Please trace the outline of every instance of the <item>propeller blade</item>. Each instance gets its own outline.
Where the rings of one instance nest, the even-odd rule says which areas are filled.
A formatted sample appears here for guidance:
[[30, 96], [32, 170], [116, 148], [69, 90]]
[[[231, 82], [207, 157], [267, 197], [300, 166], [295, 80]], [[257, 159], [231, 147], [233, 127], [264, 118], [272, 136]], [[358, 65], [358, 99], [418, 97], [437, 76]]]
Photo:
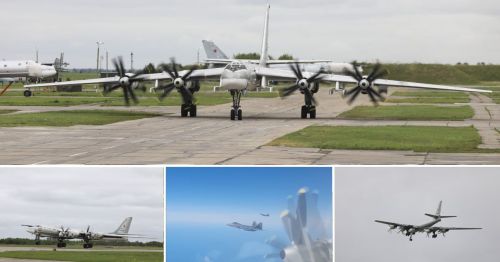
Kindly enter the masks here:
[[379, 73], [379, 71], [381, 68], [381, 64], [377, 62], [374, 66], [371, 73], [368, 75], [367, 80], [371, 82], [371, 80], [375, 74]]
[[128, 79], [134, 80], [135, 80], [135, 79], [137, 76], [145, 74], [145, 71], [143, 70], [140, 71], [135, 73]]
[[191, 69], [183, 76], [182, 77], [183, 80], [187, 80], [189, 77], [196, 69], [194, 66], [192, 69]]
[[317, 105], [317, 101], [316, 100], [311, 92], [312, 91], [308, 88], [306, 88], [304, 92], [304, 93], [308, 100], [309, 99], [313, 105]]
[[370, 98], [370, 99], [374, 104], [376, 107], [378, 104], [378, 103], [375, 97], [372, 92], [374, 92], [370, 89], [367, 89], [367, 92]]
[[299, 89], [299, 86], [296, 84], [295, 84], [291, 86], [281, 90], [280, 92], [280, 96], [283, 97], [291, 95], [292, 93]]
[[128, 92], [125, 86], [122, 86], [123, 91], [124, 95], [124, 98], [126, 106], [129, 106], [130, 105], [130, 101], [128, 100], [130, 100]]
[[350, 98], [347, 103], [349, 104], [353, 104], [352, 103], [359, 94], [361, 92], [361, 88], [358, 87], [354, 90], [356, 90], [352, 96]]
[[163, 100], [175, 87], [176, 86], [172, 83], [169, 84], [164, 86], [161, 86], [157, 89], [162, 89], [165, 91], [161, 94], [160, 99], [161, 100]]
[[353, 64], [354, 73], [355, 73], [357, 77], [356, 79], [359, 81], [364, 77], [362, 75], [358, 68], [359, 64], [358, 66], [357, 61], [353, 61], [352, 66]]
[[344, 72], [344, 74], [350, 76], [356, 80], [356, 81], [360, 81], [361, 80], [356, 73], [348, 69], [345, 69]]
[[323, 72], [321, 70], [319, 71], [307, 79], [307, 82], [310, 83], [317, 79], [322, 79], [320, 78], [322, 77], [318, 78]]
[[174, 58], [171, 58], [171, 62], [173, 71], [175, 78], [179, 77], [178, 71], [177, 70], [177, 66]]
[[381, 100], [379, 101], [383, 101], [385, 98], [385, 97], [381, 95], [378, 91], [372, 88], [369, 89], [373, 92], [373, 94], [379, 98]]
[[121, 69], [116, 58], [112, 59], [112, 62], [114, 66], [116, 71], [117, 71], [119, 77], [122, 77], [123, 75], [121, 71]]
[[187, 102], [192, 100], [193, 96], [191, 92], [187, 89], [187, 88], [183, 87], [178, 91], [180, 92], [183, 99], [183, 103], [185, 103], [186, 105]]
[[358, 88], [359, 90], [359, 86], [355, 86], [357, 87], [351, 89], [346, 92], [345, 93], [346, 96], [351, 94], [354, 93]]
[[134, 103], [134, 104], [138, 104], [139, 101], [138, 100], [133, 90], [130, 86], [130, 85], [125, 88], [128, 90], [128, 91]]
[[109, 88], [104, 88], [103, 92], [105, 93], [103, 94], [107, 94], [119, 88], [120, 88], [121, 85], [120, 84], [116, 84], [111, 87]]
[[169, 75], [172, 79], [173, 81], [176, 77], [175, 76], [168, 66], [164, 65], [161, 65], [161, 69], [169, 74]]
[[126, 70], [124, 64], [123, 59], [120, 55], [118, 58], [118, 62], [121, 70], [121, 75], [122, 77], [125, 76]]

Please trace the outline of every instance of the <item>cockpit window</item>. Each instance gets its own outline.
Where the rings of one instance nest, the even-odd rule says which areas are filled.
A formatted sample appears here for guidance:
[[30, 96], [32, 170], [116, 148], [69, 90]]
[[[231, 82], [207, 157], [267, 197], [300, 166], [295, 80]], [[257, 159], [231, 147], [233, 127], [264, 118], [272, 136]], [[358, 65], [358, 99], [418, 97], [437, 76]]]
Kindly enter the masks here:
[[226, 66], [226, 69], [234, 72], [235, 71], [247, 69], [245, 65], [240, 63], [231, 63]]

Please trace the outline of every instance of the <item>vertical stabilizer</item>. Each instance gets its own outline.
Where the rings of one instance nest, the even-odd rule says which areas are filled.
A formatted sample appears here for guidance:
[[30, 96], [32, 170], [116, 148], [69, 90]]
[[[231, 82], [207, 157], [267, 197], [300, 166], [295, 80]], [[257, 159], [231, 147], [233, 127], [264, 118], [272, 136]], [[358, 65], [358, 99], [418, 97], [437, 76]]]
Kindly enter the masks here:
[[265, 20], [264, 27], [262, 43], [261, 49], [261, 53], [259, 65], [264, 67], [267, 65], [268, 55], [268, 32], [269, 20], [269, 16], [270, 4], [268, 4], [267, 7]]
[[213, 41], [203, 40], [202, 41], [202, 42], [206, 55], [208, 59], [228, 59], [228, 57]]
[[132, 220], [132, 217], [127, 217], [113, 233], [116, 234], [128, 234]]
[[440, 217], [441, 213], [442, 201], [440, 201], [437, 209], [435, 215], [438, 217]]

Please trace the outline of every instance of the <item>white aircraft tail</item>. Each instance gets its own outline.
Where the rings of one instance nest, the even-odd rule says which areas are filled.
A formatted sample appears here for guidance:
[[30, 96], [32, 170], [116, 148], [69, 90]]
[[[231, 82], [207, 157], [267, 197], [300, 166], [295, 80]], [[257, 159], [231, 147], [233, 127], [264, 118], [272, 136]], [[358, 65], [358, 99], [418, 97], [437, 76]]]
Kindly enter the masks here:
[[437, 209], [435, 214], [431, 214], [427, 213], [424, 215], [431, 217], [435, 219], [449, 218], [453, 218], [457, 216], [443, 216], [441, 215], [442, 201], [440, 201]]
[[259, 65], [263, 67], [266, 67], [268, 59], [268, 38], [269, 18], [269, 14], [270, 6], [268, 3], [267, 7], [265, 20], [264, 27], [262, 43], [261, 50], [261, 54], [260, 58]]
[[213, 41], [203, 40], [202, 41], [202, 42], [206, 55], [208, 59], [229, 59], [229, 58]]
[[127, 217], [114, 232], [111, 233], [118, 234], [128, 234], [131, 225], [132, 219], [132, 217]]

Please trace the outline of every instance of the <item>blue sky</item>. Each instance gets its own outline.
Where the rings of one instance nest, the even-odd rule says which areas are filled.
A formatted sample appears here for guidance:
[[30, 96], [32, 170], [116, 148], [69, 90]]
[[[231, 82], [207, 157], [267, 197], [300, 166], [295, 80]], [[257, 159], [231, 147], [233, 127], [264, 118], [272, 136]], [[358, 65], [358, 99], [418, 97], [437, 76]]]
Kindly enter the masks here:
[[[300, 188], [305, 187], [319, 192], [318, 207], [323, 218], [329, 221], [326, 227], [331, 229], [332, 195], [332, 183], [331, 168], [296, 167], [177, 167], [167, 169], [166, 189], [167, 207], [167, 258], [174, 260], [181, 258], [185, 261], [235, 261], [258, 261], [256, 257], [262, 258], [264, 254], [274, 251], [265, 244], [265, 240], [275, 235], [287, 241], [279, 216], [281, 212], [287, 208], [287, 198], [290, 194], [295, 197]], [[245, 224], [250, 224], [254, 221], [263, 223], [264, 230], [260, 232], [248, 232], [228, 227], [227, 224], [235, 221]], [[269, 213], [271, 217], [263, 217], [258, 213]]]

